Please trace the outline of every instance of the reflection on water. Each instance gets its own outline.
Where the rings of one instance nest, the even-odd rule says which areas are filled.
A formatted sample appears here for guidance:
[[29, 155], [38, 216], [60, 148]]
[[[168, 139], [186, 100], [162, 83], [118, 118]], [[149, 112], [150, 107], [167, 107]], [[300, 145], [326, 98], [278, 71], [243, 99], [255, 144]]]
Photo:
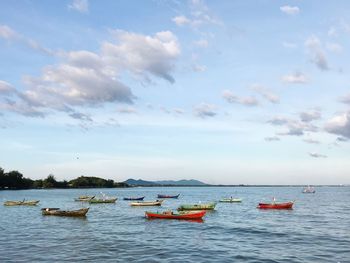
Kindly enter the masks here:
[[[256, 188], [252, 187], [226, 188], [201, 187], [187, 188], [155, 188], [114, 189], [103, 189], [110, 196], [118, 196], [118, 201], [114, 204], [98, 204], [90, 205], [85, 202], [75, 202], [74, 198], [83, 195], [97, 195], [101, 189], [0, 191], [0, 202], [11, 200], [36, 199], [41, 200], [37, 207], [18, 206], [14, 207], [0, 206], [0, 262], [60, 262], [64, 261], [111, 262], [135, 261], [140, 262], [350, 262], [350, 253], [349, 249], [350, 237], [349, 227], [350, 213], [349, 205], [350, 201], [350, 187], [319, 187], [314, 195], [303, 195], [300, 188], [292, 187], [279, 187]], [[180, 204], [203, 203], [217, 200], [233, 195], [243, 199], [243, 203], [218, 203], [214, 212], [209, 210], [202, 221], [146, 219], [144, 211], [154, 211], [175, 210]], [[120, 200], [125, 196], [146, 196], [145, 200], [156, 200], [158, 193], [180, 194], [179, 199], [167, 199], [161, 207], [131, 207], [128, 201]], [[66, 210], [90, 207], [86, 218], [41, 216], [42, 207], [57, 207]], [[270, 200], [273, 195], [280, 201], [296, 200], [294, 210], [261, 210], [256, 208], [258, 203]]]

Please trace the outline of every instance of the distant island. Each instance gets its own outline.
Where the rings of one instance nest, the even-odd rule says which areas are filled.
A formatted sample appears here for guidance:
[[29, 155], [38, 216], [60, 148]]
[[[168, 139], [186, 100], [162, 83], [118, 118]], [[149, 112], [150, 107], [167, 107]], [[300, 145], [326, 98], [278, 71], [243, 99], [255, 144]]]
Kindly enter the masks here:
[[60, 188], [64, 189], [75, 188], [115, 188], [136, 187], [141, 186], [145, 187], [168, 186], [211, 186], [209, 185], [197, 180], [180, 180], [176, 181], [172, 180], [154, 181], [147, 181], [140, 179], [139, 180], [129, 179], [123, 182], [116, 182], [111, 179], [105, 179], [97, 177], [85, 176], [80, 176], [72, 180], [68, 181], [65, 180], [61, 181], [57, 181], [54, 175], [50, 174], [44, 179], [33, 180], [29, 178], [25, 178], [22, 173], [15, 171], [6, 172], [0, 166], [0, 190], [7, 190], [30, 189], [41, 189]]
[[123, 182], [131, 186], [139, 186], [150, 187], [155, 186], [153, 187], [162, 186], [210, 186], [210, 185], [197, 180], [192, 179], [188, 180], [177, 180], [179, 181], [171, 180], [151, 181], [147, 181], [140, 179], [137, 180], [133, 179], [129, 179]]

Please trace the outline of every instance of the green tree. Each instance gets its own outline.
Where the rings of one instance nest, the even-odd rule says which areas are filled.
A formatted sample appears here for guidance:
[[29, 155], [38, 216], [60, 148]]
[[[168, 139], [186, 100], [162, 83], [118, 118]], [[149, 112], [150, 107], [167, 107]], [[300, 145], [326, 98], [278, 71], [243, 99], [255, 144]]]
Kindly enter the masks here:
[[43, 188], [53, 188], [57, 186], [57, 182], [54, 176], [55, 175], [50, 174], [47, 178], [43, 180]]

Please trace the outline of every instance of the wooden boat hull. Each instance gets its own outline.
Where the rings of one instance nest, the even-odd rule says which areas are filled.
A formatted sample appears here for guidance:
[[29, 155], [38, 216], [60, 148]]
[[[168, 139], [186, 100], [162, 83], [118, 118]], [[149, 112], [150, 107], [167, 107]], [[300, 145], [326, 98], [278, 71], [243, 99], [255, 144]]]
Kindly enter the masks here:
[[127, 197], [129, 198], [125, 197], [124, 196], [123, 200], [128, 201], [141, 201], [146, 197]]
[[34, 206], [36, 205], [41, 201], [37, 200], [30, 200], [26, 201], [8, 201], [4, 202], [4, 205], [7, 206], [17, 206], [21, 205], [28, 206]]
[[171, 212], [159, 213], [147, 212], [146, 210], [145, 214], [146, 218], [153, 219], [168, 219], [187, 220], [193, 220], [202, 219], [202, 218], [206, 213], [206, 211], [190, 212], [185, 212], [175, 213], [175, 214]]
[[222, 199], [218, 202], [233, 203], [238, 203], [242, 202], [242, 199], [236, 198], [232, 198], [234, 199]]
[[274, 203], [276, 204], [270, 203], [259, 203], [257, 208], [262, 209], [292, 209], [293, 207], [294, 202], [289, 202], [285, 203]]
[[89, 200], [89, 203], [92, 204], [109, 203], [115, 203], [117, 199], [118, 198], [112, 198], [110, 199], [93, 199]]
[[57, 208], [43, 208], [42, 210], [42, 214], [45, 215], [56, 216], [75, 217], [85, 217], [87, 213], [89, 210], [89, 208], [84, 208], [77, 210], [61, 210]]
[[164, 195], [158, 194], [158, 198], [163, 198], [161, 199], [170, 198], [177, 199], [178, 198], [180, 194], [176, 195], [171, 196], [173, 195]]
[[130, 203], [130, 206], [161, 206], [163, 201], [164, 200], [159, 200], [161, 201], [147, 202], [149, 201], [138, 202], [134, 202]]
[[73, 200], [76, 200], [74, 201], [88, 202], [93, 199], [94, 199], [95, 196], [81, 196], [79, 197]]
[[216, 202], [212, 203], [202, 204], [186, 205], [183, 205], [179, 206], [178, 211], [195, 210], [214, 210], [216, 205]]

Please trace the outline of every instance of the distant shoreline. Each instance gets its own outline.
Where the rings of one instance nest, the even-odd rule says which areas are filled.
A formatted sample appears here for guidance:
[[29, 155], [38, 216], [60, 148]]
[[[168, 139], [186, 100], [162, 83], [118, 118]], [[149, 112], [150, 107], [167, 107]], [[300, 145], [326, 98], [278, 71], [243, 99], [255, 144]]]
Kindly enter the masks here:
[[[65, 188], [31, 188], [23, 189], [7, 188], [9, 189], [4, 188], [0, 188], [0, 191], [4, 191], [7, 190], [11, 191], [16, 190], [49, 190], [66, 189], [70, 190], [85, 189], [123, 189], [128, 188], [126, 189], [135, 188], [147, 188], [166, 187], [170, 188], [181, 187], [192, 187], [196, 188], [215, 187], [235, 187], [239, 188], [264, 187], [293, 187], [302, 188], [306, 186], [304, 185], [137, 185], [139, 186], [119, 187], [83, 187], [73, 188], [69, 187]], [[311, 186], [318, 187], [350, 187], [350, 185], [313, 185]]]

